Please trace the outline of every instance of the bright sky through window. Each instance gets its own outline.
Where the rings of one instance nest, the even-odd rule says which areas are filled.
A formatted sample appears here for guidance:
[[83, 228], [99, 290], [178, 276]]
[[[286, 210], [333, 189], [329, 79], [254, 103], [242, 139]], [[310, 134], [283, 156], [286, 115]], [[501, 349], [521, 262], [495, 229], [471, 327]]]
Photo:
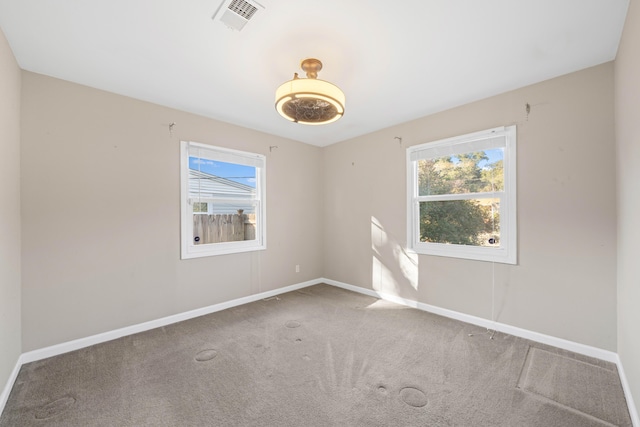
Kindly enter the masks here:
[[250, 186], [254, 188], [256, 187], [256, 167], [242, 165], [189, 156], [189, 167], [190, 169], [203, 172]]
[[485, 149], [484, 152], [488, 159], [480, 161], [478, 164], [480, 168], [484, 168], [485, 166], [496, 162], [496, 161], [503, 160], [504, 154], [503, 150], [501, 149]]

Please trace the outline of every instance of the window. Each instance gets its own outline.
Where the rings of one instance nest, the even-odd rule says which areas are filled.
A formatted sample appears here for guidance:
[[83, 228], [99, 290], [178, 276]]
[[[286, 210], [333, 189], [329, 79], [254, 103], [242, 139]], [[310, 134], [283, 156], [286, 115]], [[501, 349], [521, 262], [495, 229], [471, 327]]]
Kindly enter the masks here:
[[209, 206], [212, 205], [206, 202], [192, 202], [192, 207], [194, 215], [195, 214], [206, 214], [210, 213], [209, 210]]
[[265, 157], [261, 155], [216, 147], [198, 143], [182, 141], [181, 146], [181, 259], [258, 250], [266, 248], [265, 218]]
[[408, 244], [416, 253], [515, 264], [517, 260], [516, 217], [516, 129], [514, 125], [475, 133], [411, 147], [407, 151], [408, 197]]

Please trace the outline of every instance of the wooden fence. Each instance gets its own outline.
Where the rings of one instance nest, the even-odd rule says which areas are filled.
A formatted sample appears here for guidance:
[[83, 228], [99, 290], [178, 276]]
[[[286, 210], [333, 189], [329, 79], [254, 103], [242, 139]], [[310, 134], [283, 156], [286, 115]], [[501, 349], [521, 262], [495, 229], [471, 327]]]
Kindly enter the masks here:
[[241, 214], [193, 214], [194, 244], [205, 244], [236, 241], [251, 240], [255, 240], [255, 214]]

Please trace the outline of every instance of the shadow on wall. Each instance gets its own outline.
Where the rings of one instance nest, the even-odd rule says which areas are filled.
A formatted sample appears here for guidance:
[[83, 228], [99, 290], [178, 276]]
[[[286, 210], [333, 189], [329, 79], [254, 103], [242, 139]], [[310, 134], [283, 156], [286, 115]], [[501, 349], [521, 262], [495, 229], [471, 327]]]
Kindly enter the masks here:
[[376, 218], [372, 216], [371, 221], [372, 273], [372, 288], [377, 291], [406, 298], [417, 296], [418, 284], [418, 255], [410, 252], [405, 249], [395, 236], [387, 232], [381, 222]]

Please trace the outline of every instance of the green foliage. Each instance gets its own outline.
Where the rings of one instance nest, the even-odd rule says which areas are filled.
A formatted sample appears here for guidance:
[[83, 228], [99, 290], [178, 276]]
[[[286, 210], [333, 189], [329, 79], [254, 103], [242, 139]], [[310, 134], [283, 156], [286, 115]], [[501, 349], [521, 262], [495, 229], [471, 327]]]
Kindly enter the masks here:
[[485, 184], [484, 191], [504, 191], [504, 185], [503, 160], [499, 160], [491, 164], [486, 165], [482, 170], [481, 175], [482, 180]]
[[[486, 245], [489, 237], [499, 238], [499, 210], [495, 199], [480, 195], [472, 200], [433, 201], [420, 203], [420, 241], [468, 245]], [[418, 161], [419, 195], [467, 194], [472, 193], [483, 193], [503, 190], [504, 184], [502, 159], [489, 165], [487, 155], [482, 151], [435, 159], [423, 160]]]
[[459, 201], [421, 203], [420, 208], [421, 225], [420, 230], [422, 241], [468, 245], [480, 245], [479, 233], [491, 231], [486, 220], [486, 213], [482, 206], [469, 200], [457, 200]]
[[207, 202], [194, 202], [193, 205], [193, 212], [196, 213], [207, 213], [208, 211], [208, 209]]

